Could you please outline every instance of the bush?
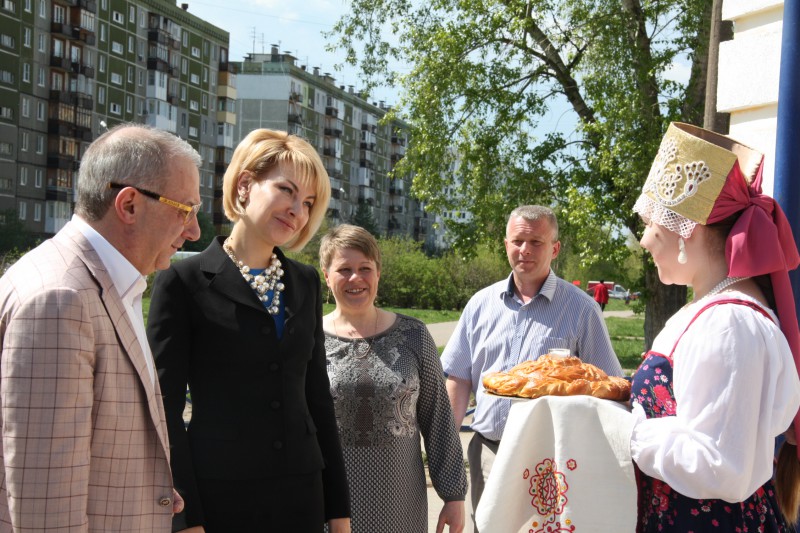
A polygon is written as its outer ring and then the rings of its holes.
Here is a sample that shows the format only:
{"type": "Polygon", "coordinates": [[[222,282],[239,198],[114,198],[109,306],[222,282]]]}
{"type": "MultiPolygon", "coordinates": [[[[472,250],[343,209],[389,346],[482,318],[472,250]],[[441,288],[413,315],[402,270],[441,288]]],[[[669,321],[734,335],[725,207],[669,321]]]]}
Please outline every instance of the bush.
{"type": "Polygon", "coordinates": [[[509,267],[507,261],[486,249],[480,250],[475,258],[465,259],[448,252],[437,258],[428,257],[422,252],[421,244],[406,238],[390,238],[379,240],[382,256],[382,268],[378,299],[380,305],[393,307],[456,310],[463,309],[470,297],[478,290],[509,275],[509,267]]]}

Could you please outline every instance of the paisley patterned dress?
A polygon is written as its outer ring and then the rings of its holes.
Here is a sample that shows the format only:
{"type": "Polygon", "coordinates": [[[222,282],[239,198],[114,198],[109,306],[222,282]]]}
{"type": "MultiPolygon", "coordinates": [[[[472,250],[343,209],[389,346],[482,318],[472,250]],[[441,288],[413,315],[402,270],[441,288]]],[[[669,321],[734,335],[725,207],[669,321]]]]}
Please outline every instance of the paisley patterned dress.
{"type": "MultiPolygon", "coordinates": [[[[773,484],[771,479],[743,502],[733,503],[718,499],[693,499],[679,493],[664,482],[637,471],[637,480],[639,491],[637,533],[674,532],[678,533],[725,532],[759,532],[791,532],[795,530],[786,524],[777,506],[773,484]]],[[[648,419],[675,416],[677,407],[672,385],[673,367],[673,353],[666,355],[650,351],[633,377],[632,388],[632,401],[642,406],[648,419]]],[[[746,305],[770,318],[763,309],[749,301],[728,299],[716,301],[701,309],[687,327],[708,307],[724,303],[746,305]]],[[[682,336],[675,343],[674,350],[682,336]]]]}
{"type": "Polygon", "coordinates": [[[444,378],[436,347],[425,325],[413,318],[398,314],[395,323],[383,333],[366,339],[352,339],[326,334],[327,366],[343,450],[350,491],[353,533],[423,533],[428,530],[427,490],[420,436],[424,439],[430,475],[438,495],[445,501],[464,500],[467,488],[462,448],[444,385],[444,378]]]}

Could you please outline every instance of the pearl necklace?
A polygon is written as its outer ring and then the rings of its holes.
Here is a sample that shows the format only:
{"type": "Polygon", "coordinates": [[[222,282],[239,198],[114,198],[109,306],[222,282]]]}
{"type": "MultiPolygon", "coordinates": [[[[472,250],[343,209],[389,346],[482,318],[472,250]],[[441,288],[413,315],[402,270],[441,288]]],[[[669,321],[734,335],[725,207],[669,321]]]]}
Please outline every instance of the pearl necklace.
{"type": "Polygon", "coordinates": [[[728,287],[738,282],[749,278],[747,277],[726,277],[709,291],[709,292],[699,300],[704,300],[721,292],[728,287]]]}
{"type": "MultiPolygon", "coordinates": [[[[379,312],[376,307],[375,325],[374,326],[373,335],[368,341],[366,338],[350,337],[353,341],[352,350],[355,356],[360,359],[366,356],[371,351],[372,343],[377,332],[378,326],[379,312]]],[[[340,336],[336,324],[336,318],[333,322],[334,329],[336,336],[340,336]]]]}
{"type": "Polygon", "coordinates": [[[280,281],[285,272],[280,268],[282,265],[276,254],[272,253],[270,264],[263,273],[253,276],[250,272],[250,267],[237,259],[231,246],[231,240],[229,236],[223,243],[223,248],[234,264],[239,270],[245,280],[254,291],[261,302],[268,303],[269,297],[266,293],[271,290],[273,291],[272,302],[267,308],[269,315],[277,315],[280,311],[280,293],[285,289],[285,285],[280,281]]]}

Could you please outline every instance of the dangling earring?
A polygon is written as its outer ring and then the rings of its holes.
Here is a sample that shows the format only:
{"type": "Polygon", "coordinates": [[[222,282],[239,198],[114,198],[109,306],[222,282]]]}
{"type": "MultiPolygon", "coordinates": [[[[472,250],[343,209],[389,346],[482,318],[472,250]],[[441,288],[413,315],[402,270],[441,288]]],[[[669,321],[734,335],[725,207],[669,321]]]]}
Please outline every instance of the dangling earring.
{"type": "Polygon", "coordinates": [[[679,236],[679,247],[678,262],[681,264],[686,264],[687,260],[687,256],[685,248],[685,243],[683,238],[679,236]]]}
{"type": "Polygon", "coordinates": [[[330,298],[331,292],[330,287],[328,287],[326,299],[326,302],[324,303],[329,304],[330,302],[330,298]]]}
{"type": "Polygon", "coordinates": [[[240,205],[244,206],[245,203],[247,198],[244,196],[240,194],[238,197],[238,201],[240,205]]]}

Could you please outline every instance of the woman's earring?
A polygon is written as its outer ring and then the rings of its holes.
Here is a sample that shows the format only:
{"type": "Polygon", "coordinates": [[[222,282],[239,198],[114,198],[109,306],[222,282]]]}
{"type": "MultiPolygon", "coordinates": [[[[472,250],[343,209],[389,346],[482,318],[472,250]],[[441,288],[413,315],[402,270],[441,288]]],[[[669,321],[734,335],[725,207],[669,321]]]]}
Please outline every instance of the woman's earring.
{"type": "Polygon", "coordinates": [[[328,287],[326,299],[326,304],[329,304],[330,302],[330,298],[331,292],[330,287],[328,287]]]}
{"type": "Polygon", "coordinates": [[[244,195],[239,194],[238,199],[238,201],[240,205],[244,206],[245,203],[247,199],[244,195]]]}
{"type": "Polygon", "coordinates": [[[681,264],[686,264],[687,260],[687,256],[685,248],[685,242],[683,238],[679,236],[679,247],[678,262],[681,264]]]}

